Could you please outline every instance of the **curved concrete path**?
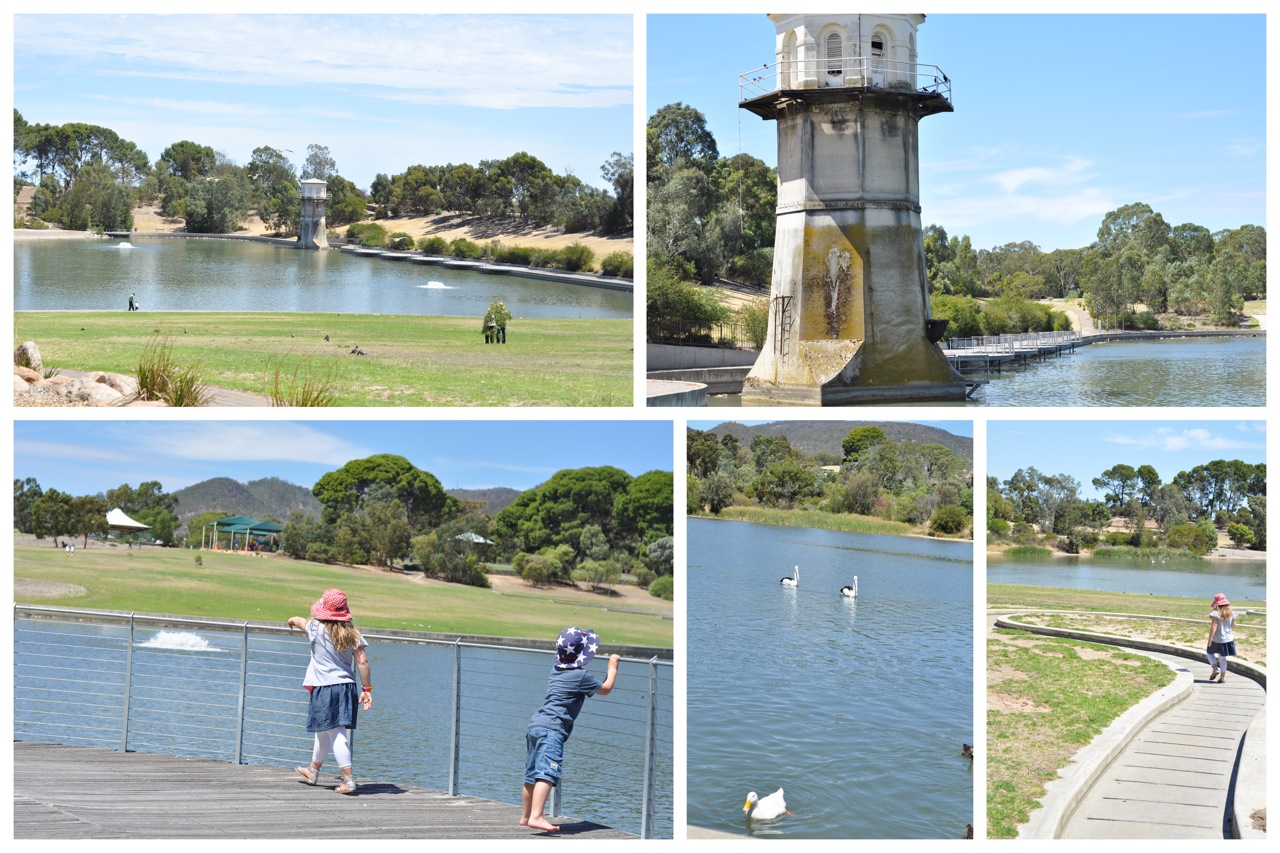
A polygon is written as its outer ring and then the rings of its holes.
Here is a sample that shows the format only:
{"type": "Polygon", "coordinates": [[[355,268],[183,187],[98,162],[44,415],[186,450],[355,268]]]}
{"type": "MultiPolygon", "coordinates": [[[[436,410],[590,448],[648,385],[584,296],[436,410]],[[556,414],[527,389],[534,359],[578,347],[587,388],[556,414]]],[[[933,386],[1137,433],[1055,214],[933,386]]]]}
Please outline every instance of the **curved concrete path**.
{"type": "MultiPolygon", "coordinates": [[[[1265,808],[1265,686],[1247,675],[1231,670],[1223,683],[1209,682],[1210,667],[1205,659],[1139,647],[1115,637],[1026,625],[1033,632],[1123,646],[1128,650],[1163,662],[1178,674],[1174,683],[1128,711],[1076,755],[1056,786],[1051,782],[1041,808],[1022,829],[1022,838],[1124,839],[1265,838],[1265,833],[1247,825],[1252,808],[1265,808]],[[1243,749],[1246,732],[1253,749],[1243,749]]],[[[1025,628],[989,614],[988,627],[1025,628]]],[[[1132,641],[1149,647],[1156,643],[1132,641]]]]}
{"type": "Polygon", "coordinates": [[[1224,683],[1210,683],[1208,662],[1138,649],[1132,650],[1165,662],[1175,669],[1189,670],[1194,680],[1189,696],[1144,724],[1079,802],[1058,837],[1079,839],[1230,838],[1233,834],[1230,822],[1234,767],[1244,732],[1265,707],[1265,690],[1251,679],[1230,671],[1224,683]]]}

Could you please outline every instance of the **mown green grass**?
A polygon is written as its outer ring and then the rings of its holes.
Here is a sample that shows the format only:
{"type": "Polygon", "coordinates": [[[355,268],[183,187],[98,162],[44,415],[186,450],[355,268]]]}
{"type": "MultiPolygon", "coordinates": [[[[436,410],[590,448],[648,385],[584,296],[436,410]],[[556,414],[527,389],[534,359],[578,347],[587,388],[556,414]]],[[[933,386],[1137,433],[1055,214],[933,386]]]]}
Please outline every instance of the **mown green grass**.
{"type": "Polygon", "coordinates": [[[619,319],[520,319],[511,325],[506,345],[485,345],[476,318],[308,313],[156,312],[15,312],[14,342],[36,341],[46,367],[134,374],[144,349],[153,338],[172,339],[172,355],[179,364],[203,363],[206,384],[269,396],[276,373],[291,375],[298,366],[317,375],[333,376],[336,406],[630,406],[633,398],[633,322],[619,319]],[[366,355],[350,354],[357,347],[366,355]]]}
{"type": "MultiPolygon", "coordinates": [[[[1016,621],[1056,628],[1127,637],[1145,637],[1159,642],[1193,648],[1203,648],[1207,642],[1209,623],[1207,607],[1200,620],[1190,622],[1105,616],[1093,614],[1030,614],[1016,621]]],[[[1266,629],[1264,616],[1250,616],[1242,610],[1235,610],[1237,620],[1235,634],[1238,659],[1266,666],[1266,629]]]]}
{"type": "Polygon", "coordinates": [[[283,622],[292,615],[307,616],[310,606],[326,588],[337,587],[346,591],[357,621],[362,627],[553,640],[566,625],[579,624],[595,629],[605,642],[673,649],[672,620],[614,611],[602,607],[554,600],[554,591],[543,598],[501,595],[490,589],[453,585],[415,583],[398,574],[292,560],[282,556],[258,557],[235,554],[156,548],[133,550],[96,546],[78,549],[72,557],[50,544],[14,544],[14,577],[80,585],[88,594],[69,598],[41,599],[15,593],[16,603],[160,614],[283,622]],[[198,553],[204,565],[194,563],[198,553]]]}
{"type": "Polygon", "coordinates": [[[823,529],[852,533],[894,535],[907,535],[917,531],[911,525],[867,516],[831,513],[807,510],[789,510],[754,507],[731,506],[723,509],[718,516],[701,516],[705,517],[781,526],[823,529]]]}
{"type": "MultiPolygon", "coordinates": [[[[1127,593],[1007,584],[987,584],[987,606],[992,609],[1009,609],[1018,608],[1123,613],[1207,620],[1210,596],[1195,599],[1127,593]]],[[[1233,601],[1233,608],[1240,612],[1249,607],[1264,608],[1263,602],[1233,601]]]]}
{"type": "Polygon", "coordinates": [[[1019,825],[1026,822],[1044,794],[1046,785],[1071,758],[1128,708],[1173,680],[1175,674],[1162,663],[1113,647],[1001,630],[987,644],[988,689],[987,738],[987,799],[988,837],[1015,838],[1019,825]]]}

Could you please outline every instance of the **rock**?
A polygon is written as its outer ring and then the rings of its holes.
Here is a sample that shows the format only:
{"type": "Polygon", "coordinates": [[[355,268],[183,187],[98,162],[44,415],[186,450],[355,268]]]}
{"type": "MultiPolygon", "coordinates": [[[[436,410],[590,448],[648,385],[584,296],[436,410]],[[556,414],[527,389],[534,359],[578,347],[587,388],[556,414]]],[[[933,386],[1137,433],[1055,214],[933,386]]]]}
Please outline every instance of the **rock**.
{"type": "Polygon", "coordinates": [[[21,376],[15,373],[13,380],[13,390],[15,394],[26,392],[29,387],[28,381],[21,376]]]}
{"type": "Polygon", "coordinates": [[[21,379],[28,384],[43,380],[43,374],[29,368],[20,366],[15,364],[13,371],[15,376],[21,379]]]}
{"type": "Polygon", "coordinates": [[[98,371],[87,374],[86,378],[94,382],[104,384],[125,396],[135,396],[138,391],[137,379],[131,376],[115,373],[98,371]]]}
{"type": "Polygon", "coordinates": [[[43,365],[39,349],[34,341],[23,342],[15,351],[14,358],[14,363],[21,366],[28,367],[38,372],[43,372],[43,365]]]}
{"type": "Polygon", "coordinates": [[[117,406],[123,401],[124,395],[108,385],[86,379],[71,379],[63,377],[52,377],[54,378],[37,383],[37,387],[47,388],[68,401],[90,406],[117,406]]]}

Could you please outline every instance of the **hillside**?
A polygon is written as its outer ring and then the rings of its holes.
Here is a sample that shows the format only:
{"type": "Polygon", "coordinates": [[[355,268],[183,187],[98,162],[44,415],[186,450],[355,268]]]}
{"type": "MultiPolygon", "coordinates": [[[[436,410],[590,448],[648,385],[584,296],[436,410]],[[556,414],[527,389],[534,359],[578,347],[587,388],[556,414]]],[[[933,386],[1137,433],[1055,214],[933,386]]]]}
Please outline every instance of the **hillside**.
{"type": "Polygon", "coordinates": [[[822,452],[841,457],[843,453],[841,443],[853,429],[862,426],[876,426],[881,428],[890,440],[897,442],[909,439],[923,444],[934,443],[945,446],[972,466],[973,460],[972,438],[956,435],[939,428],[918,424],[899,422],[873,421],[786,421],[750,426],[732,422],[722,424],[709,431],[719,436],[732,433],[746,447],[755,435],[784,435],[792,446],[807,454],[822,452]]]}
{"type": "Polygon", "coordinates": [[[492,516],[511,504],[522,492],[518,490],[504,487],[482,489],[457,489],[447,490],[450,495],[461,501],[475,501],[484,503],[483,513],[492,516]]]}
{"type": "Polygon", "coordinates": [[[218,510],[231,515],[242,515],[262,520],[275,520],[283,524],[295,510],[319,518],[321,505],[308,488],[296,485],[274,477],[266,478],[243,484],[230,478],[218,477],[173,492],[178,499],[177,514],[180,522],[184,523],[202,513],[211,510],[218,510]]]}

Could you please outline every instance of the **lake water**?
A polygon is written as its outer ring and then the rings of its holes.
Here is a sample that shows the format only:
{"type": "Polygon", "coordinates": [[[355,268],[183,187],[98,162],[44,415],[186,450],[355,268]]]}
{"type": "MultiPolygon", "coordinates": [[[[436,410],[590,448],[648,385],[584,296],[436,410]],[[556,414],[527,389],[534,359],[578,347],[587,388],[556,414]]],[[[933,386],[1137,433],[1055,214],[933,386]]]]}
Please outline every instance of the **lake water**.
{"type": "MultiPolygon", "coordinates": [[[[1264,337],[1214,337],[1120,341],[1090,344],[1074,352],[1006,369],[1000,374],[969,374],[969,378],[989,380],[968,401],[895,404],[902,406],[1044,406],[1048,407],[1109,406],[1264,406],[1266,402],[1265,360],[1266,342],[1264,337]]],[[[739,395],[711,395],[707,406],[741,406],[739,395]]]]}
{"type": "Polygon", "coordinates": [[[610,289],[448,269],[444,267],[348,255],[335,250],[312,251],[234,240],[159,238],[138,238],[130,249],[113,240],[14,240],[15,310],[125,310],[130,293],[135,293],[143,310],[185,310],[364,313],[482,317],[493,298],[501,298],[517,318],[632,318],[633,294],[610,289]]]}
{"type": "MultiPolygon", "coordinates": [[[[121,744],[128,627],[123,625],[17,618],[14,629],[14,739],[117,749],[121,744]]],[[[130,750],[233,761],[242,634],[217,630],[139,628],[135,630],[132,663],[133,688],[128,709],[130,750]]],[[[454,646],[393,643],[371,633],[369,651],[376,690],[373,711],[360,714],[354,740],[354,768],[360,780],[447,791],[449,782],[454,646]]],[[[543,699],[552,653],[466,645],[460,648],[458,791],[463,794],[512,804],[512,824],[518,819],[528,719],[543,699]]],[[[611,695],[588,700],[566,747],[561,809],[564,814],[640,833],[649,677],[649,664],[626,659],[611,695]]],[[[291,768],[309,760],[312,739],[305,730],[306,694],[301,686],[309,655],[302,635],[249,633],[243,763],[282,767],[282,784],[295,784],[291,768]]],[[[671,838],[673,828],[673,667],[653,666],[656,683],[653,837],[671,838]]],[[[336,785],[336,769],[329,758],[321,780],[336,785]]],[[[591,671],[603,679],[606,660],[591,663],[591,671]]]]}
{"type": "Polygon", "coordinates": [[[960,753],[961,743],[973,741],[973,580],[971,544],[898,537],[862,535],[701,519],[688,519],[687,819],[690,824],[731,833],[786,838],[868,839],[887,838],[961,838],[973,812],[973,767],[960,753]],[[742,808],[749,790],[763,796],[783,787],[790,814],[775,821],[746,821],[742,808]],[[841,598],[840,588],[858,577],[858,599],[841,598]],[[778,583],[799,565],[800,583],[795,589],[778,583]]]}
{"type": "Polygon", "coordinates": [[[1220,591],[1233,600],[1259,601],[1266,599],[1266,561],[1235,559],[1188,559],[1140,557],[1097,559],[1068,555],[1045,557],[1007,557],[1003,555],[988,554],[987,582],[1171,596],[1209,600],[1220,591]]]}

